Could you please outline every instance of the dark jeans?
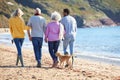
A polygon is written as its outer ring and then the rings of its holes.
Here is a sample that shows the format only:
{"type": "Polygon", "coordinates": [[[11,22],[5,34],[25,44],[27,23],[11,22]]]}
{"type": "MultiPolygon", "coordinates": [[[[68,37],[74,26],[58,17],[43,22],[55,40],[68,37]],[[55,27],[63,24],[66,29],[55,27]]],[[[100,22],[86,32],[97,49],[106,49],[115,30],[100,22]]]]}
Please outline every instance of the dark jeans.
{"type": "Polygon", "coordinates": [[[52,58],[54,63],[57,61],[58,61],[58,60],[55,54],[58,50],[58,48],[60,43],[59,39],[58,41],[48,41],[49,51],[50,54],[52,58]]]}
{"type": "Polygon", "coordinates": [[[17,50],[19,56],[23,55],[22,54],[21,50],[24,39],[25,38],[14,38],[14,40],[17,50]]]}
{"type": "Polygon", "coordinates": [[[32,42],[34,50],[35,56],[36,59],[38,63],[41,63],[41,58],[42,54],[41,56],[42,51],[42,48],[43,38],[39,37],[32,37],[32,42]]]}

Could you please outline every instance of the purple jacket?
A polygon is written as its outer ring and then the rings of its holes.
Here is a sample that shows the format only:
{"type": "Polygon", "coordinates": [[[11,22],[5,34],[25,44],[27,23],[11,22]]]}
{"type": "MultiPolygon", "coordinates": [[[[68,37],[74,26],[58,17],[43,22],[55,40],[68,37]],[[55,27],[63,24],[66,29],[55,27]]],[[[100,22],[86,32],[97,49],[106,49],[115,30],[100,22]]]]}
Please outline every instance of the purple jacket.
{"type": "Polygon", "coordinates": [[[56,41],[61,39],[59,39],[60,27],[60,23],[58,22],[50,22],[49,24],[48,22],[47,28],[45,34],[45,38],[48,38],[48,41],[56,41]]]}

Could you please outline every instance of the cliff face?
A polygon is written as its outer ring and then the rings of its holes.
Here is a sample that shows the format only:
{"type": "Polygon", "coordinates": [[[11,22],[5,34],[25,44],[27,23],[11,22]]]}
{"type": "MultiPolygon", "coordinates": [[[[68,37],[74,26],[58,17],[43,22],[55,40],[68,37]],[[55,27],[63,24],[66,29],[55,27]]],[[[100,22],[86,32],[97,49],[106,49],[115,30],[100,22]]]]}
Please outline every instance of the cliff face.
{"type": "Polygon", "coordinates": [[[24,17],[26,23],[31,15],[33,15],[33,9],[36,9],[34,8],[39,7],[42,11],[43,14],[42,14],[46,19],[48,23],[50,20],[50,18],[51,12],[56,11],[60,12],[62,16],[62,10],[65,8],[69,8],[71,11],[71,15],[73,15],[77,21],[78,27],[93,27],[105,25],[111,26],[112,25],[119,25],[120,23],[120,6],[120,0],[0,0],[0,27],[8,27],[8,24],[5,25],[6,22],[7,24],[8,19],[13,11],[18,8],[21,8],[25,14],[23,17],[24,17]]]}
{"type": "Polygon", "coordinates": [[[120,5],[119,7],[120,3],[120,0],[88,0],[89,3],[91,7],[97,9],[95,10],[99,10],[103,12],[112,20],[114,20],[112,21],[119,25],[120,21],[119,17],[120,19],[120,5]]]}

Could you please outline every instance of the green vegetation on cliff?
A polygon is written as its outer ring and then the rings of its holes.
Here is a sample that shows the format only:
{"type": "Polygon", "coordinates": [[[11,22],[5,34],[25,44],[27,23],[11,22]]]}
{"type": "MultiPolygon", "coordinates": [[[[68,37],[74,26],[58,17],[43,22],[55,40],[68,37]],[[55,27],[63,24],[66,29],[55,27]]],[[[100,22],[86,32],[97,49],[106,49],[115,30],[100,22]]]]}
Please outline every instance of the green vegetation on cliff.
{"type": "Polygon", "coordinates": [[[120,22],[120,18],[119,20],[120,16],[120,0],[88,0],[90,5],[92,5],[90,6],[97,10],[99,10],[103,12],[116,23],[119,24],[120,22]]]}
{"type": "Polygon", "coordinates": [[[103,24],[98,21],[107,18],[112,19],[114,22],[119,23],[120,21],[119,16],[120,18],[120,14],[118,14],[120,10],[120,0],[0,0],[0,27],[8,27],[8,24],[5,25],[10,17],[11,14],[15,9],[20,8],[22,9],[24,13],[25,13],[23,17],[24,17],[26,23],[31,15],[33,15],[33,12],[36,7],[39,7],[42,11],[43,14],[42,15],[47,19],[45,20],[50,21],[50,16],[53,11],[57,11],[61,13],[62,16],[62,10],[65,8],[69,8],[71,11],[71,15],[73,15],[76,19],[78,24],[78,28],[79,27],[86,25],[84,26],[91,26],[97,23],[94,23],[94,21],[98,22],[98,24],[94,26],[98,26],[103,24]],[[93,23],[91,22],[92,20],[93,22],[93,23]]]}

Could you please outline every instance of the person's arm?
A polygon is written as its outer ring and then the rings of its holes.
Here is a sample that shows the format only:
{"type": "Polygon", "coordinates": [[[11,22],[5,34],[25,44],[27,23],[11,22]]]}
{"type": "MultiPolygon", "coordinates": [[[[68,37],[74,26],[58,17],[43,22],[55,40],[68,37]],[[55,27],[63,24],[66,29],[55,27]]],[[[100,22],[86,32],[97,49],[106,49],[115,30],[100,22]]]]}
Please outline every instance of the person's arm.
{"type": "Polygon", "coordinates": [[[12,22],[13,21],[9,20],[9,27],[12,38],[13,36],[13,31],[12,26],[12,22]]]}
{"type": "Polygon", "coordinates": [[[63,26],[64,30],[64,35],[62,40],[64,40],[65,34],[66,34],[65,23],[66,23],[63,17],[61,21],[61,22],[63,26]]]}
{"type": "Polygon", "coordinates": [[[27,31],[28,36],[30,41],[32,41],[31,32],[30,34],[30,29],[32,26],[30,18],[27,25],[29,28],[27,31]]]}
{"type": "Polygon", "coordinates": [[[45,41],[47,44],[48,40],[49,29],[48,25],[47,25],[45,33],[45,41]]]}
{"type": "Polygon", "coordinates": [[[28,36],[30,41],[32,41],[32,37],[31,36],[29,28],[27,31],[28,36]]]}
{"type": "Polygon", "coordinates": [[[29,30],[32,29],[28,26],[25,26],[24,29],[25,30],[29,30]]]}
{"type": "Polygon", "coordinates": [[[77,32],[77,23],[75,19],[75,32],[77,32]]]}
{"type": "MultiPolygon", "coordinates": [[[[10,31],[12,38],[13,38],[13,31],[12,27],[12,23],[9,19],[9,24],[8,22],[10,31]]],[[[13,42],[13,39],[11,41],[13,45],[14,40],[13,42]]]]}
{"type": "Polygon", "coordinates": [[[26,26],[24,21],[21,17],[20,25],[21,24],[23,30],[29,30],[31,28],[27,26],[26,26]]]}
{"type": "MultiPolygon", "coordinates": [[[[61,21],[60,21],[62,24],[65,32],[66,32],[65,26],[66,22],[63,17],[61,21]]],[[[64,33],[64,34],[65,34],[66,33],[64,33]]]]}
{"type": "Polygon", "coordinates": [[[64,27],[64,19],[62,18],[60,22],[64,27]]]}
{"type": "Polygon", "coordinates": [[[63,25],[60,23],[60,28],[59,35],[59,39],[62,40],[64,39],[64,31],[65,33],[63,25]]]}
{"type": "MultiPolygon", "coordinates": [[[[9,23],[9,27],[11,35],[14,35],[13,34],[13,30],[11,26],[10,25],[9,23]]],[[[14,36],[12,36],[12,37],[13,37],[14,36]]]]}
{"type": "Polygon", "coordinates": [[[44,18],[43,29],[45,35],[46,27],[46,20],[44,18]]]}

